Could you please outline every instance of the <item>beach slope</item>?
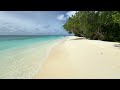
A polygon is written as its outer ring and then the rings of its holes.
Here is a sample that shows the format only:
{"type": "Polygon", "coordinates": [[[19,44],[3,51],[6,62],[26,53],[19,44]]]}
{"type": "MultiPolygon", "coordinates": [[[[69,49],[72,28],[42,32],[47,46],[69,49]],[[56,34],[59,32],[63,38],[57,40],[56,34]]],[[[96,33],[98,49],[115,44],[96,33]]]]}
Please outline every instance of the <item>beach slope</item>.
{"type": "Polygon", "coordinates": [[[46,61],[42,68],[42,70],[37,74],[36,74],[34,78],[41,79],[83,79],[81,78],[86,79],[105,78],[120,78],[120,43],[102,41],[96,40],[88,40],[83,38],[72,36],[68,36],[67,38],[58,45],[55,46],[50,53],[49,56],[46,61]]]}

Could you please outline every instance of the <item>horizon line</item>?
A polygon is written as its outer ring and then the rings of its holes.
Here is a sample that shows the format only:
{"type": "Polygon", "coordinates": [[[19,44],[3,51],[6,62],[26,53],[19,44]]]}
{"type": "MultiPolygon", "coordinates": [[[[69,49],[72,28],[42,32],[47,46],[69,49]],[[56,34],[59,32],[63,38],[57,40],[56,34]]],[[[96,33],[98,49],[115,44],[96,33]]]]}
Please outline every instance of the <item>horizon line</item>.
{"type": "MultiPolygon", "coordinates": [[[[52,35],[27,35],[30,36],[54,36],[52,35]]],[[[53,35],[56,36],[74,36],[72,35],[53,35]]],[[[16,36],[14,35],[0,35],[1,36],[16,36]]],[[[18,36],[24,36],[22,35],[15,35],[18,36]]]]}

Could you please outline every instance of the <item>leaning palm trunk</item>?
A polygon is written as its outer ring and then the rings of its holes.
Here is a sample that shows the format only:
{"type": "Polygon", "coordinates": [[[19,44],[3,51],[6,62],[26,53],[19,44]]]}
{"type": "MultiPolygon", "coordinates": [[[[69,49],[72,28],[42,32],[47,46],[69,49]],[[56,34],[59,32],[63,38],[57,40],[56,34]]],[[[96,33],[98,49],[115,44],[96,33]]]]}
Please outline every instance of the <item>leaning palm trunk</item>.
{"type": "Polygon", "coordinates": [[[97,32],[95,32],[95,37],[94,35],[93,39],[104,40],[105,37],[104,36],[102,32],[101,33],[101,28],[99,26],[97,32]]]}
{"type": "Polygon", "coordinates": [[[72,30],[73,33],[83,37],[85,36],[83,35],[82,32],[80,34],[79,30],[72,30]]]}

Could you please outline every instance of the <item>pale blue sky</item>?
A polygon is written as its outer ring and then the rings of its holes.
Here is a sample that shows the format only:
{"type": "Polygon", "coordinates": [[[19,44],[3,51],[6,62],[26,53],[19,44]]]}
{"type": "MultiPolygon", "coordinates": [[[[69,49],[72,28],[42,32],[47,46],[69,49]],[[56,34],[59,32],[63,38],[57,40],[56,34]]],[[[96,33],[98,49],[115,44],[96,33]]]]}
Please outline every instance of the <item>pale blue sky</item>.
{"type": "Polygon", "coordinates": [[[63,25],[66,22],[66,18],[71,17],[69,16],[74,15],[75,11],[0,11],[0,35],[68,35],[68,33],[64,30],[63,25]]]}

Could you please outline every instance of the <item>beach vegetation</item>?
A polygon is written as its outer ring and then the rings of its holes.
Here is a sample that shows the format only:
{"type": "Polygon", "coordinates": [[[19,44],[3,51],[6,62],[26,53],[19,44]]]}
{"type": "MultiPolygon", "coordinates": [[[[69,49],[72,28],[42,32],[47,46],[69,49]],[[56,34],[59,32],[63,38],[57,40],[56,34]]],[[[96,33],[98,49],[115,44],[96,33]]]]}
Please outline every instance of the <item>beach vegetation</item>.
{"type": "Polygon", "coordinates": [[[77,11],[74,16],[73,14],[72,17],[69,17],[66,22],[63,26],[66,31],[71,34],[71,33],[75,35],[75,36],[84,37],[90,39],[96,40],[113,41],[120,41],[120,12],[118,11],[77,11]]]}

